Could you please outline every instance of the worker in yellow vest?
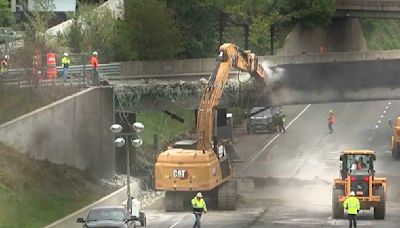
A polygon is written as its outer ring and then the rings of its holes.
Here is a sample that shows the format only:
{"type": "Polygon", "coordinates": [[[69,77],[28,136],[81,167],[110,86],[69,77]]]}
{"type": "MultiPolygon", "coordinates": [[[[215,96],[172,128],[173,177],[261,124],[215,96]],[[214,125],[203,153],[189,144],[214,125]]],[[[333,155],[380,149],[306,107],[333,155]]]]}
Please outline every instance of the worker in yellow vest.
{"type": "Polygon", "coordinates": [[[355,197],[355,195],[354,191],[351,191],[349,197],[344,201],[343,206],[347,211],[348,215],[349,223],[349,227],[352,228],[352,225],[353,223],[355,228],[357,227],[356,220],[356,216],[358,213],[360,209],[360,203],[357,197],[355,197]]]}
{"type": "Polygon", "coordinates": [[[61,61],[62,62],[63,74],[63,81],[62,83],[63,85],[66,80],[68,75],[68,72],[70,64],[70,59],[68,53],[64,53],[63,57],[61,61]]]}
{"type": "Polygon", "coordinates": [[[194,198],[191,201],[193,209],[193,212],[195,216],[195,222],[193,226],[193,228],[199,228],[201,227],[200,222],[201,216],[204,212],[204,215],[207,211],[207,208],[201,192],[198,192],[194,198]]]}

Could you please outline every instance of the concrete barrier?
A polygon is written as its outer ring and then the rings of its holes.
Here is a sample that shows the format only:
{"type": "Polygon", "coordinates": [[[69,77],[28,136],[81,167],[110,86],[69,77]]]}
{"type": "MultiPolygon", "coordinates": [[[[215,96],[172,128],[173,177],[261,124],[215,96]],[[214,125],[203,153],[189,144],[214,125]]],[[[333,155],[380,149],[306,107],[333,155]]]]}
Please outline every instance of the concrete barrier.
{"type": "MultiPolygon", "coordinates": [[[[75,212],[74,212],[59,220],[54,222],[44,228],[65,228],[82,227],[82,224],[76,222],[77,218],[86,218],[90,209],[97,206],[106,206],[121,205],[127,198],[127,194],[126,187],[124,187],[112,193],[93,203],[75,212]]],[[[135,182],[131,184],[131,195],[136,198],[138,197],[139,183],[135,182]]]]}
{"type": "MultiPolygon", "coordinates": [[[[194,74],[211,73],[215,62],[215,58],[201,58],[197,59],[172,60],[154,61],[139,61],[125,62],[121,63],[122,76],[118,76],[118,80],[124,77],[128,79],[132,79],[136,77],[157,78],[164,76],[169,77],[194,74]]],[[[270,65],[286,65],[290,64],[319,63],[339,62],[358,61],[389,59],[400,59],[400,50],[390,50],[388,51],[376,51],[354,52],[339,52],[322,54],[314,53],[299,55],[275,56],[259,56],[259,63],[265,62],[270,65]]]]}
{"type": "Polygon", "coordinates": [[[15,148],[23,154],[27,154],[35,159],[46,160],[58,164],[65,164],[80,169],[88,169],[100,177],[111,177],[114,173],[113,136],[108,127],[114,122],[113,92],[113,88],[95,88],[93,87],[48,105],[8,122],[0,125],[0,141],[15,148]]]}

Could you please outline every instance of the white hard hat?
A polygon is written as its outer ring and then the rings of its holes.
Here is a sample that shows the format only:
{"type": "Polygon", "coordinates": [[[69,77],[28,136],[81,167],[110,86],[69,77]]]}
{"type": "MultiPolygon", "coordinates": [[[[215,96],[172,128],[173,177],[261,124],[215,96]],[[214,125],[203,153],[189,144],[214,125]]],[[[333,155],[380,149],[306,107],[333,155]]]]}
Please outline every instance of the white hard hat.
{"type": "Polygon", "coordinates": [[[68,56],[68,53],[66,52],[65,51],[64,56],[68,56]]]}
{"type": "Polygon", "coordinates": [[[329,113],[332,113],[334,111],[330,110],[329,109],[329,113]]]}
{"type": "Polygon", "coordinates": [[[94,50],[93,55],[98,55],[97,51],[95,51],[94,50]]]}
{"type": "Polygon", "coordinates": [[[8,55],[5,55],[4,58],[7,59],[8,59],[8,55]]]}
{"type": "Polygon", "coordinates": [[[353,191],[351,191],[350,194],[350,196],[355,196],[355,192],[353,191]]]}
{"type": "Polygon", "coordinates": [[[196,195],[196,197],[202,198],[202,193],[200,192],[199,191],[196,195]]]}

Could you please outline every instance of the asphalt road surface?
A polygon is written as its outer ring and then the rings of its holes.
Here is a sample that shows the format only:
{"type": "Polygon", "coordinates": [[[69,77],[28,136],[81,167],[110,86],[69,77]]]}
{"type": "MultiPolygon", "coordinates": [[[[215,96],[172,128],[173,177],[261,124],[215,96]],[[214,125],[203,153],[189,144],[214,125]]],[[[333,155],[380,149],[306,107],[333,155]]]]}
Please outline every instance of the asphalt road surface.
{"type": "MultiPolygon", "coordinates": [[[[254,182],[254,188],[242,190],[239,196],[238,209],[234,211],[210,211],[202,217],[202,227],[342,227],[348,227],[348,222],[344,219],[332,219],[331,206],[331,198],[333,178],[339,176],[339,154],[342,149],[373,149],[377,155],[377,160],[375,164],[376,174],[388,176],[388,195],[385,220],[373,220],[373,211],[361,211],[358,223],[359,227],[400,227],[400,162],[393,159],[390,150],[390,139],[392,131],[388,126],[388,120],[393,120],[400,112],[400,101],[380,101],[378,102],[346,103],[292,106],[283,107],[287,117],[287,132],[283,134],[258,134],[250,135],[246,134],[244,126],[236,131],[235,148],[239,154],[245,161],[240,170],[240,176],[254,182]],[[328,112],[331,108],[335,114],[337,122],[334,126],[334,134],[328,134],[327,120],[328,112]]],[[[181,212],[169,213],[165,212],[161,201],[145,210],[148,220],[148,227],[183,228],[192,227],[194,216],[189,212],[181,212]]]]}

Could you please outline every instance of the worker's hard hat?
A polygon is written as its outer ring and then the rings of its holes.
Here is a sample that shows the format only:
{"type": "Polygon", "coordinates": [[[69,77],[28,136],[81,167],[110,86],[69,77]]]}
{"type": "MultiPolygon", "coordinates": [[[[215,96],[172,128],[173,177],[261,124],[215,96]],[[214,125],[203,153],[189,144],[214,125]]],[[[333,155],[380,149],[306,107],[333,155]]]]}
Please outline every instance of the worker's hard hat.
{"type": "Polygon", "coordinates": [[[329,113],[332,113],[334,111],[330,110],[329,109],[329,113]]]}
{"type": "Polygon", "coordinates": [[[8,55],[5,55],[4,58],[7,59],[8,59],[8,55]]]}
{"type": "Polygon", "coordinates": [[[95,51],[94,50],[93,55],[97,55],[99,54],[95,51]]]}
{"type": "Polygon", "coordinates": [[[353,191],[351,191],[350,194],[350,196],[355,196],[355,192],[353,191]]]}
{"type": "Polygon", "coordinates": [[[202,198],[202,193],[200,192],[199,191],[196,195],[196,197],[202,198]]]}
{"type": "Polygon", "coordinates": [[[68,52],[67,54],[65,51],[64,56],[68,56],[68,52]]]}

